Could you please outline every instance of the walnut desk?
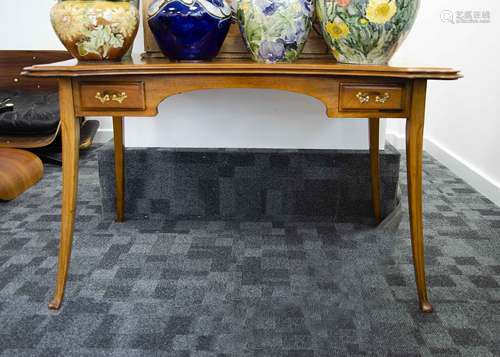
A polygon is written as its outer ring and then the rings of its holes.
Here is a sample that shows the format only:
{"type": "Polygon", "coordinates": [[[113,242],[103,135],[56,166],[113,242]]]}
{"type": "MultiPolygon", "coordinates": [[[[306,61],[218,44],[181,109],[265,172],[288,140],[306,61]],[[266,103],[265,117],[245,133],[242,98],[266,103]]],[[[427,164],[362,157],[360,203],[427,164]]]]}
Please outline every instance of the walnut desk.
{"type": "Polygon", "coordinates": [[[114,130],[117,221],[124,221],[124,176],[123,117],[156,116],[159,104],[166,98],[180,93],[204,89],[241,88],[258,88],[291,91],[311,96],[324,103],[328,118],[369,118],[369,127],[373,208],[376,219],[380,222],[379,149],[379,118],[404,118],[408,121],[406,133],[409,209],[412,249],[419,303],[422,312],[431,312],[432,308],[427,296],[425,274],[422,207],[422,151],[427,80],[455,80],[461,77],[459,71],[443,68],[416,68],[335,64],[332,60],[309,59],[292,64],[267,65],[255,63],[245,59],[217,60],[207,63],[172,63],[165,59],[145,58],[134,58],[115,63],[105,62],[78,63],[74,60],[25,68],[25,75],[37,77],[52,77],[58,79],[59,87],[63,150],[63,177],[62,218],[57,278],[54,297],[48,308],[57,309],[61,306],[68,272],[71,253],[77,197],[79,154],[79,117],[88,116],[112,117],[114,130]]]}

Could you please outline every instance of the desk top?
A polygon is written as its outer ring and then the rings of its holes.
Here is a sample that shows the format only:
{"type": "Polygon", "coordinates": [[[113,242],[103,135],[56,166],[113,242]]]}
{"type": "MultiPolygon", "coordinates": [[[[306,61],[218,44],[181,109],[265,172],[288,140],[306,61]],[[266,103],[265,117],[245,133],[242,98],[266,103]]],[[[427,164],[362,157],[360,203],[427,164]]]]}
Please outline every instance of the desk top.
{"type": "Polygon", "coordinates": [[[454,80],[463,77],[458,70],[447,68],[390,66],[341,64],[325,59],[306,59],[293,63],[268,64],[256,63],[249,59],[217,59],[211,62],[172,62],[167,59],[134,56],[119,62],[100,61],[96,62],[79,62],[75,59],[67,61],[28,67],[24,69],[23,75],[42,77],[72,77],[95,76],[134,75],[146,75],[211,74],[244,75],[248,74],[263,75],[283,75],[336,76],[374,77],[418,79],[454,80]]]}

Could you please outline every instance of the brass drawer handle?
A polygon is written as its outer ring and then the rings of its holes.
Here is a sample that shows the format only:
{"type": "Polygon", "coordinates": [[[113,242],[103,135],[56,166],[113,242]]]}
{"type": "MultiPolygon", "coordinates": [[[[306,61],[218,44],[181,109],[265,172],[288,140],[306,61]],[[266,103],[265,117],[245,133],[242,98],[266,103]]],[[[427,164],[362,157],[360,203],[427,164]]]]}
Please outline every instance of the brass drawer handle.
{"type": "Polygon", "coordinates": [[[115,101],[121,104],[128,98],[126,92],[122,92],[119,94],[114,93],[114,94],[105,93],[97,92],[95,96],[96,100],[97,99],[103,104],[110,101],[115,101]]]}
{"type": "Polygon", "coordinates": [[[370,100],[370,95],[366,93],[360,92],[358,92],[356,96],[361,104],[368,103],[370,100]]]}
{"type": "Polygon", "coordinates": [[[376,101],[377,103],[381,103],[383,104],[387,102],[390,98],[389,92],[388,94],[387,92],[382,95],[383,96],[377,95],[376,97],[376,101]]]}
{"type": "MultiPolygon", "coordinates": [[[[375,98],[375,102],[378,103],[384,104],[385,103],[391,98],[389,93],[385,92],[387,93],[382,94],[378,93],[372,93],[377,96],[375,98]]],[[[356,96],[361,104],[364,104],[370,102],[370,93],[358,92],[356,96]]]]}

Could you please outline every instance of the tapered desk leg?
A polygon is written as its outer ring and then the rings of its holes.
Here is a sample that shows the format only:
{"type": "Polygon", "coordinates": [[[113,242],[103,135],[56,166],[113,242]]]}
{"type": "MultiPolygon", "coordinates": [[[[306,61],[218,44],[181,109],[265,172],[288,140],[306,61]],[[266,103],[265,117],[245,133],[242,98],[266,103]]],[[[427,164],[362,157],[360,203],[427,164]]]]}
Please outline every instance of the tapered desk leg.
{"type": "Polygon", "coordinates": [[[426,80],[415,80],[413,86],[413,96],[410,115],[407,121],[406,134],[407,166],[408,194],[412,249],[417,289],[420,305],[421,312],[431,312],[434,310],[428,300],[425,273],[424,242],[423,230],[422,189],[422,167],[423,145],[423,138],[425,111],[426,89],[426,80]]]}
{"type": "Polygon", "coordinates": [[[62,174],[63,178],[62,185],[62,199],[61,228],[59,250],[59,255],[56,287],[53,300],[49,304],[49,309],[59,309],[63,299],[71,255],[77,197],[78,183],[79,155],[80,133],[80,123],[79,119],[75,117],[73,101],[72,84],[70,79],[63,78],[59,80],[59,93],[62,143],[62,174]]]}
{"type": "Polygon", "coordinates": [[[378,225],[381,221],[381,212],[380,189],[380,175],[379,142],[379,134],[380,118],[369,118],[369,133],[370,153],[371,175],[371,183],[372,205],[375,218],[378,225]]]}
{"type": "Polygon", "coordinates": [[[123,117],[113,117],[114,145],[115,174],[115,186],[116,208],[116,222],[124,222],[124,156],[123,133],[123,117]]]}

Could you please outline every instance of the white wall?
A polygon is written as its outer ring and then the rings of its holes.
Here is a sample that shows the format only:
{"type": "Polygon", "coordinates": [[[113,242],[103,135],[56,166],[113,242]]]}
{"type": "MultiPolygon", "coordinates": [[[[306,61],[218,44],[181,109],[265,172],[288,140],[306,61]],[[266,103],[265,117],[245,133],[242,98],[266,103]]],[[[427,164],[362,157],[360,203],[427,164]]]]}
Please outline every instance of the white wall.
{"type": "MultiPolygon", "coordinates": [[[[367,120],[327,120],[324,107],[319,101],[302,95],[276,91],[242,90],[218,90],[188,93],[169,98],[159,108],[161,114],[156,118],[127,118],[125,129],[127,146],[231,147],[322,148],[364,149],[368,148],[367,120]]],[[[0,49],[64,49],[52,31],[49,19],[49,11],[55,1],[26,0],[20,1],[9,1],[1,0],[0,12],[4,14],[23,13],[22,27],[17,16],[3,16],[0,25],[0,33],[9,33],[9,36],[2,36],[0,49]]],[[[103,120],[101,126],[101,139],[111,137],[111,120],[103,120]]],[[[140,30],[133,51],[139,53],[143,51],[143,38],[140,30]]]]}
{"type": "MultiPolygon", "coordinates": [[[[499,65],[500,49],[500,2],[489,0],[451,0],[429,1],[423,0],[420,14],[405,47],[395,55],[399,60],[426,65],[444,64],[461,70],[465,77],[458,81],[449,82],[433,81],[429,83],[425,137],[426,150],[437,158],[497,204],[500,205],[500,86],[500,69],[499,65]],[[489,11],[491,15],[491,24],[450,24],[442,21],[440,15],[444,10],[457,11],[472,10],[489,11]]],[[[387,136],[390,141],[399,144],[404,136],[404,123],[399,120],[387,122],[387,136]]]]}

